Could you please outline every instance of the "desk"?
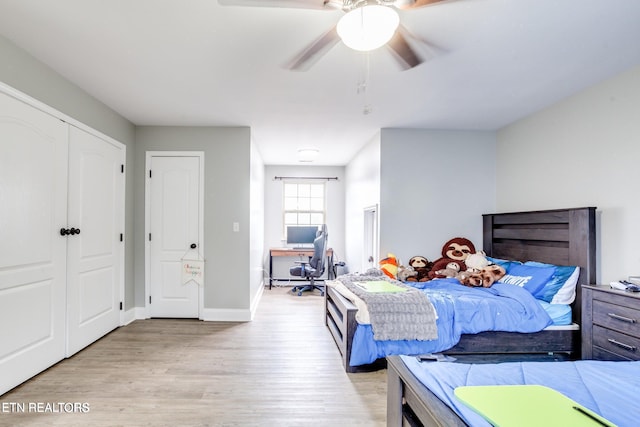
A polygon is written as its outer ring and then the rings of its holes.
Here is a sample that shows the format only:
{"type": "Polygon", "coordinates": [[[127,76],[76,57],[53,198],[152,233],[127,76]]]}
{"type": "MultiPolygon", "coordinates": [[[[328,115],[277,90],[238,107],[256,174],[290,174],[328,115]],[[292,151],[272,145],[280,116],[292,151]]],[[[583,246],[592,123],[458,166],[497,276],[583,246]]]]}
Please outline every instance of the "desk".
{"type": "MultiPolygon", "coordinates": [[[[273,257],[297,257],[301,258],[305,261],[308,261],[309,257],[313,256],[314,252],[313,248],[306,249],[292,248],[270,248],[269,253],[269,289],[271,289],[273,280],[307,281],[304,279],[294,279],[290,277],[279,279],[273,277],[273,257]]],[[[328,248],[326,252],[327,260],[325,265],[325,269],[330,280],[333,278],[333,267],[332,262],[333,256],[333,252],[332,248],[328,248]]]]}

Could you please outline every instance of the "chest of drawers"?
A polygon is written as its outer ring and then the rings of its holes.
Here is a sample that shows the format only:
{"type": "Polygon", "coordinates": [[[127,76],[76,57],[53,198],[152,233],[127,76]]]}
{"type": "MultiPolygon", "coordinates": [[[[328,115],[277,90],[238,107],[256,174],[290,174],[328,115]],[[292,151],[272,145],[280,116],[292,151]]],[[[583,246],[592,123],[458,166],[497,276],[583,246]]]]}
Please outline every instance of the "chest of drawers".
{"type": "Polygon", "coordinates": [[[611,289],[609,286],[582,286],[582,359],[611,360],[640,360],[640,293],[633,293],[611,289]]]}

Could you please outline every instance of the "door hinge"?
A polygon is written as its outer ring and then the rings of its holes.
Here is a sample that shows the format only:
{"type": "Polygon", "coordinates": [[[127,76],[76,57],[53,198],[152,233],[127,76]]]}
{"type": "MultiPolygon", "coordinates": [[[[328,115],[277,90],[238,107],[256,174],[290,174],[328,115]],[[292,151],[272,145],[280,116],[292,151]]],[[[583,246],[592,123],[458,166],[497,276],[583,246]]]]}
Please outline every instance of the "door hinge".
{"type": "Polygon", "coordinates": [[[123,233],[120,233],[120,242],[123,242],[123,233]]]}
{"type": "Polygon", "coordinates": [[[150,241],[152,240],[152,236],[151,233],[149,233],[148,238],[149,242],[150,241]]]}
{"type": "Polygon", "coordinates": [[[149,304],[151,304],[152,300],[151,294],[149,297],[149,304]]]}
{"type": "Polygon", "coordinates": [[[152,176],[152,172],[153,171],[149,170],[149,178],[153,177],[152,176]]]}
{"type": "Polygon", "coordinates": [[[121,302],[119,303],[120,311],[124,310],[123,309],[123,303],[121,302]]]}
{"type": "Polygon", "coordinates": [[[121,164],[121,173],[124,173],[124,164],[121,164]]]}

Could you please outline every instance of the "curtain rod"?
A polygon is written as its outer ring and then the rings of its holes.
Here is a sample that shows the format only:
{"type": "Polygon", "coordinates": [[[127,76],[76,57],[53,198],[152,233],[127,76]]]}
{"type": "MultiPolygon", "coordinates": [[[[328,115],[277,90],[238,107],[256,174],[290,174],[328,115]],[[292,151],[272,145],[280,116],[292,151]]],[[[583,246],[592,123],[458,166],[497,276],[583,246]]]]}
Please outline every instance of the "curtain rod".
{"type": "Polygon", "coordinates": [[[333,181],[337,181],[339,177],[305,177],[283,176],[276,176],[275,175],[274,180],[285,180],[289,179],[294,180],[320,180],[333,181]]]}

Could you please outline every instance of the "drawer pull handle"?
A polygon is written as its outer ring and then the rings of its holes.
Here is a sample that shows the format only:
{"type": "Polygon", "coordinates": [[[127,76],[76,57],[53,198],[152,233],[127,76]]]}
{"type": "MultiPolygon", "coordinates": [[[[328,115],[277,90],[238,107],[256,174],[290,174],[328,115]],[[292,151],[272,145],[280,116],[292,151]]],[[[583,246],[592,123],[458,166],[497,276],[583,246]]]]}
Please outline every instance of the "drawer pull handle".
{"type": "Polygon", "coordinates": [[[614,313],[608,313],[608,316],[620,320],[630,323],[636,323],[636,319],[626,317],[618,315],[614,313]]]}
{"type": "Polygon", "coordinates": [[[622,343],[614,339],[610,339],[609,337],[608,341],[613,344],[617,346],[625,349],[631,351],[636,351],[636,347],[634,346],[622,343]]]}

